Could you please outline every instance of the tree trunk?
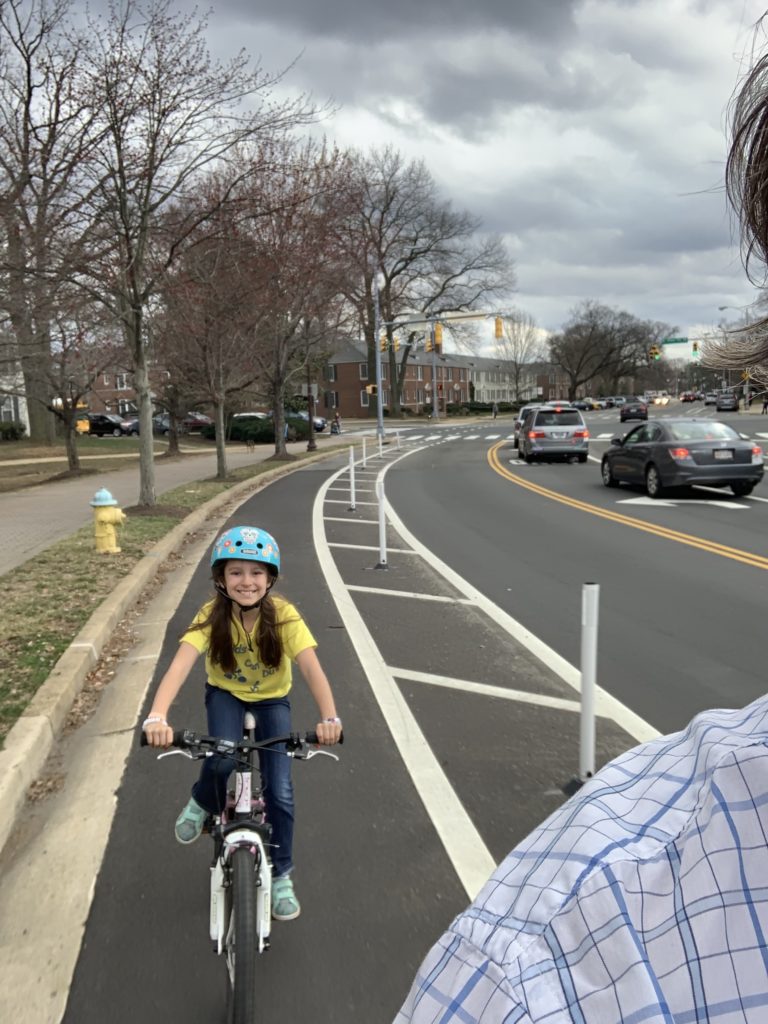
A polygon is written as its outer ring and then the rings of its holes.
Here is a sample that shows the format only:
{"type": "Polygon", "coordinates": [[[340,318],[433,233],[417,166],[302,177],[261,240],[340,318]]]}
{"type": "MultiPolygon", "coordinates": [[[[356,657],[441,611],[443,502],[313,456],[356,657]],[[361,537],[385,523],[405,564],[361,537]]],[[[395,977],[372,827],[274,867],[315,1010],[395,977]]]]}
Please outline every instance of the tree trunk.
{"type": "Polygon", "coordinates": [[[216,402],[214,411],[215,421],[216,455],[217,463],[217,479],[226,480],[228,471],[226,457],[225,414],[225,409],[224,402],[216,402]]]}
{"type": "Polygon", "coordinates": [[[76,421],[76,416],[68,422],[65,420],[64,424],[65,434],[65,445],[68,463],[68,468],[70,472],[76,472],[80,470],[81,466],[77,444],[76,421]]]}
{"type": "Polygon", "coordinates": [[[154,453],[152,422],[152,407],[147,360],[147,354],[143,339],[142,318],[141,310],[134,307],[127,318],[126,331],[129,350],[133,357],[133,381],[137,399],[139,419],[140,484],[138,503],[141,506],[152,506],[156,504],[154,453]]]}

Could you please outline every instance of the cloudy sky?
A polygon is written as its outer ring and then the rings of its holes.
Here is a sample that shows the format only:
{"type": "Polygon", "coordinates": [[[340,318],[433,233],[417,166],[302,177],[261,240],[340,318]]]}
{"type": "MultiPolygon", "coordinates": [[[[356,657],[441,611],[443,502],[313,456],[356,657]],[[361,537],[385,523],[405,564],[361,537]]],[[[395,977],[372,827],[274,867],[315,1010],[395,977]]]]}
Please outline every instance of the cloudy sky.
{"type": "Polygon", "coordinates": [[[517,287],[511,301],[547,330],[558,330],[576,304],[590,298],[646,318],[665,321],[686,334],[734,318],[756,297],[741,267],[736,231],[727,210],[722,184],[726,142],[726,108],[756,44],[754,27],[768,0],[247,0],[215,0],[209,31],[210,50],[220,57],[242,45],[267,70],[277,70],[301,55],[288,80],[292,88],[309,91],[319,102],[331,97],[340,109],[325,127],[340,144],[361,147],[392,145],[407,156],[425,160],[447,198],[481,217],[488,232],[503,234],[516,265],[517,287]]]}

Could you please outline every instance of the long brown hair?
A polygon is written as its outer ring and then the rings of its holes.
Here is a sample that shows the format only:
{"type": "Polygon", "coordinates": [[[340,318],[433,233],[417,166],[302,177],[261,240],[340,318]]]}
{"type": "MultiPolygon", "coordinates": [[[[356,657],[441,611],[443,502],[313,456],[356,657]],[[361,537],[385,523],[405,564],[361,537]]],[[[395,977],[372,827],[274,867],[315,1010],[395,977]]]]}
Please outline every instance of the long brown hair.
{"type": "MultiPolygon", "coordinates": [[[[210,629],[209,654],[212,663],[217,664],[225,672],[232,673],[237,668],[232,638],[231,625],[233,618],[233,603],[224,590],[224,561],[215,564],[212,573],[216,594],[206,619],[192,627],[198,629],[210,629]]],[[[286,620],[278,620],[278,607],[273,599],[271,587],[260,603],[256,644],[262,664],[270,668],[277,668],[282,658],[283,649],[278,627],[286,620]]],[[[265,565],[273,585],[277,575],[272,566],[265,565]]]]}

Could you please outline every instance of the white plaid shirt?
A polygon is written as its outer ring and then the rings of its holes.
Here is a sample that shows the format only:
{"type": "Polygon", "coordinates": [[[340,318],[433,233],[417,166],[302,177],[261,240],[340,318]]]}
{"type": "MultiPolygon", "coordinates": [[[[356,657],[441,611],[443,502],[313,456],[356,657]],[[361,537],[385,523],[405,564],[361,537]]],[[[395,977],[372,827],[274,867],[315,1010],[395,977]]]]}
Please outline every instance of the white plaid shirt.
{"type": "Polygon", "coordinates": [[[740,710],[716,710],[698,715],[685,731],[642,744],[607,765],[505,858],[472,904],[450,927],[429,953],[394,1024],[662,1024],[766,1024],[768,1012],[768,697],[740,710]]]}

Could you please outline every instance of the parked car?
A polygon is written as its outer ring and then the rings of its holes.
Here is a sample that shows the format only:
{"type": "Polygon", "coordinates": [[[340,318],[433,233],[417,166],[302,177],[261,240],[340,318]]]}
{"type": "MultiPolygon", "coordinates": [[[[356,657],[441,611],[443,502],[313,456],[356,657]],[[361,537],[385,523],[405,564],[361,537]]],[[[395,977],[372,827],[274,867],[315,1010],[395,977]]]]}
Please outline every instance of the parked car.
{"type": "MultiPolygon", "coordinates": [[[[170,416],[167,414],[159,414],[154,416],[152,420],[153,428],[153,432],[166,436],[170,433],[170,416]]],[[[186,432],[183,422],[177,421],[176,425],[178,434],[182,434],[186,432]]]]}
{"type": "Polygon", "coordinates": [[[576,399],[573,403],[573,407],[579,410],[583,411],[592,410],[593,406],[591,399],[576,399]]]}
{"type": "Polygon", "coordinates": [[[206,415],[195,411],[190,411],[182,418],[181,423],[187,432],[192,432],[201,431],[203,427],[211,424],[215,421],[206,415]]]}
{"type": "Polygon", "coordinates": [[[739,411],[739,397],[732,391],[721,391],[717,393],[715,405],[716,411],[739,411]]]}
{"type": "MultiPolygon", "coordinates": [[[[320,416],[314,415],[313,420],[314,428],[315,432],[320,432],[324,431],[327,425],[327,420],[320,416]]],[[[296,416],[307,422],[309,421],[309,416],[307,411],[299,411],[295,413],[287,412],[286,410],[286,417],[296,416]]]]}
{"type": "Polygon", "coordinates": [[[118,436],[123,436],[129,432],[126,425],[126,421],[119,414],[99,413],[88,413],[87,418],[89,426],[89,433],[95,436],[99,437],[107,435],[118,436]]]}
{"type": "Polygon", "coordinates": [[[529,403],[520,407],[513,425],[513,448],[519,448],[519,435],[521,426],[527,412],[540,408],[543,403],[529,403]]]}
{"type": "Polygon", "coordinates": [[[521,457],[530,464],[534,459],[553,458],[575,458],[582,463],[587,462],[589,432],[581,412],[574,407],[556,406],[543,406],[527,413],[521,426],[518,441],[518,449],[521,457]]]}
{"type": "Polygon", "coordinates": [[[138,436],[139,432],[139,416],[128,416],[123,421],[123,432],[129,435],[138,436]]]}
{"type": "Polygon", "coordinates": [[[625,437],[614,437],[601,462],[602,482],[607,487],[616,487],[622,482],[644,486],[649,497],[660,498],[668,488],[698,484],[713,487],[730,487],[736,496],[747,496],[764,475],[763,449],[723,422],[689,419],[652,420],[631,430],[625,437]]]}
{"type": "Polygon", "coordinates": [[[644,400],[636,396],[632,397],[627,397],[626,401],[620,406],[620,422],[624,422],[631,419],[642,419],[647,420],[648,416],[648,406],[644,400]]]}

